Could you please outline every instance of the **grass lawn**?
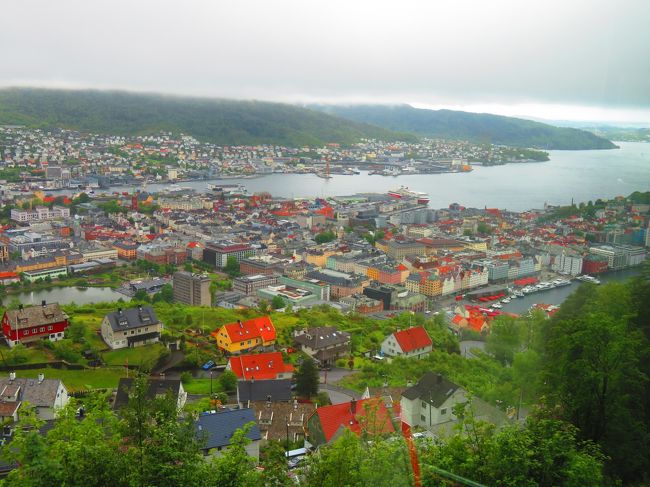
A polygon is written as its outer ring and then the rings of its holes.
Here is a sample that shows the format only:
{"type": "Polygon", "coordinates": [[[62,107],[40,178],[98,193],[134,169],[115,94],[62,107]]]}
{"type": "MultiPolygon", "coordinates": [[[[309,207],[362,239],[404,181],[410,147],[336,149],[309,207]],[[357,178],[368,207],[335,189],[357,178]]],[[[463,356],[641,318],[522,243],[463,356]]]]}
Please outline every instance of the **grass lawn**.
{"type": "MultiPolygon", "coordinates": [[[[190,380],[183,383],[183,386],[186,392],[190,394],[201,394],[210,395],[210,378],[194,378],[190,380]]],[[[221,392],[221,386],[216,378],[212,380],[213,384],[213,392],[221,392]]]]}
{"type": "Polygon", "coordinates": [[[107,366],[120,366],[124,365],[128,359],[128,365],[150,364],[154,364],[165,348],[163,344],[157,343],[135,348],[125,348],[102,353],[102,357],[107,366]]]}
{"type": "Polygon", "coordinates": [[[46,378],[61,379],[69,391],[97,388],[116,388],[121,377],[125,377],[126,373],[124,368],[107,368],[76,370],[48,368],[43,369],[23,370],[16,370],[16,377],[37,378],[39,373],[43,373],[46,378]]]}

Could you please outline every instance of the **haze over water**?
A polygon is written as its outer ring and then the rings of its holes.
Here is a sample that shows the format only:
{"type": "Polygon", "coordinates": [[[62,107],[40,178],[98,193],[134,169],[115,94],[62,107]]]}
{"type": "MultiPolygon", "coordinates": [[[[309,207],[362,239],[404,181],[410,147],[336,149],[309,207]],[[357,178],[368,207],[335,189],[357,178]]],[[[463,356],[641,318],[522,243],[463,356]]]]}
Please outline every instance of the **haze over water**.
{"type": "MultiPolygon", "coordinates": [[[[474,166],[472,173],[455,173],[388,177],[363,173],[355,176],[335,175],[329,181],[312,174],[275,174],[252,179],[233,179],[223,180],[224,184],[242,183],[250,193],[268,190],[273,196],[290,197],[322,197],[347,195],[364,192],[385,192],[403,185],[415,190],[426,192],[431,196],[430,208],[443,208],[454,202],[470,207],[481,208],[485,206],[520,211],[542,207],[545,202],[555,205],[570,204],[572,197],[576,203],[622,195],[626,196],[635,191],[650,190],[650,144],[644,143],[620,142],[620,150],[550,151],[550,161],[539,163],[522,163],[488,167],[474,166]]],[[[207,190],[207,181],[179,183],[202,191],[207,190]]],[[[147,191],[163,191],[169,186],[162,184],[152,184],[147,187],[147,191]]]]}

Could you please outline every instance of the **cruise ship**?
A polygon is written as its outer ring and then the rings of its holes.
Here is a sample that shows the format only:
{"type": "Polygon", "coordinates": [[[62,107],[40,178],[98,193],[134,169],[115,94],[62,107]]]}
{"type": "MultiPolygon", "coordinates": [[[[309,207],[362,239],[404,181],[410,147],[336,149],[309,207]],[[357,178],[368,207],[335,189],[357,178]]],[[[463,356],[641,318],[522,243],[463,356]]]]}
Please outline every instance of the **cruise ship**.
{"type": "Polygon", "coordinates": [[[402,186],[396,190],[392,190],[387,193],[390,197],[397,199],[406,198],[416,198],[419,204],[429,204],[430,199],[427,193],[416,191],[410,190],[407,186],[402,186]]]}

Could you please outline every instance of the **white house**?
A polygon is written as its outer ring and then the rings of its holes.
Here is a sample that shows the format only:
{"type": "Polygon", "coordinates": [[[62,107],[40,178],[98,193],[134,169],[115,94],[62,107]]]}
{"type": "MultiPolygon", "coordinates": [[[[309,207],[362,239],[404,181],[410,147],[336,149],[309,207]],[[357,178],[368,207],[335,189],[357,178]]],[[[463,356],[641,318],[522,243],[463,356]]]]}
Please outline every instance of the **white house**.
{"type": "Polygon", "coordinates": [[[118,349],[128,347],[136,347],[158,342],[162,329],[162,323],[158,320],[152,307],[148,306],[143,307],[139,305],[138,307],[124,310],[120,308],[115,312],[107,314],[102,321],[101,330],[102,337],[107,344],[112,349],[118,349]]]}
{"type": "MultiPolygon", "coordinates": [[[[449,432],[457,420],[454,410],[455,405],[468,403],[468,394],[466,390],[446,379],[440,374],[427,372],[416,384],[403,392],[400,402],[402,420],[412,427],[419,427],[438,432],[445,431],[449,432]]],[[[489,404],[479,398],[473,397],[471,403],[475,418],[483,420],[499,425],[507,421],[508,417],[504,412],[489,404]]]]}
{"type": "Polygon", "coordinates": [[[397,356],[421,358],[432,352],[432,341],[426,331],[423,327],[413,327],[405,330],[397,331],[390,335],[382,342],[381,349],[383,354],[392,357],[397,356]]]}
{"type": "Polygon", "coordinates": [[[57,379],[45,379],[44,374],[39,374],[37,379],[20,378],[16,378],[15,373],[11,372],[8,377],[0,379],[0,409],[9,411],[10,409],[15,411],[7,416],[16,417],[18,409],[14,404],[27,403],[34,408],[38,417],[43,420],[50,420],[55,419],[57,410],[66,406],[69,400],[68,392],[63,382],[57,379]]]}

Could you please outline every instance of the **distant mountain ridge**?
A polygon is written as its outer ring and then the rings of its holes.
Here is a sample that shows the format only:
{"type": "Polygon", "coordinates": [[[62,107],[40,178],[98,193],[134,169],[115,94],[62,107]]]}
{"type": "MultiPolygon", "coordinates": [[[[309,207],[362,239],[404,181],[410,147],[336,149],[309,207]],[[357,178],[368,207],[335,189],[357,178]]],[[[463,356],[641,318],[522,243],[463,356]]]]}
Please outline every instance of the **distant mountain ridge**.
{"type": "Polygon", "coordinates": [[[0,90],[0,124],[16,124],[44,128],[58,127],[82,131],[118,135],[147,135],[164,131],[183,132],[201,140],[223,145],[243,145],[270,144],[297,147],[330,143],[351,144],[363,138],[371,138],[389,141],[401,140],[416,141],[417,135],[403,134],[362,123],[351,121],[295,105],[267,102],[169,96],[116,91],[68,90],[10,88],[0,90]]]}
{"type": "Polygon", "coordinates": [[[588,131],[564,127],[558,127],[538,122],[517,118],[488,114],[481,114],[448,110],[438,110],[418,109],[408,105],[307,105],[311,108],[351,120],[371,124],[392,130],[414,133],[423,136],[437,138],[467,140],[479,143],[483,143],[550,150],[560,149],[569,150],[598,149],[612,149],[618,147],[613,143],[588,131]]]}

